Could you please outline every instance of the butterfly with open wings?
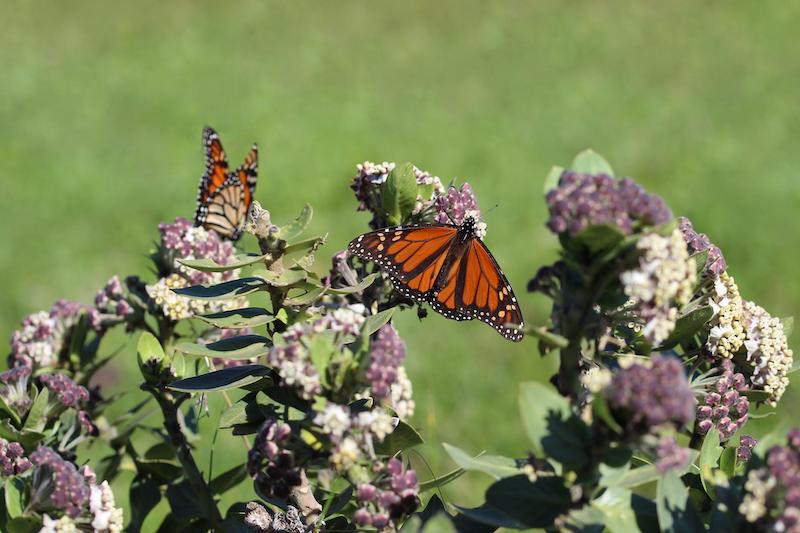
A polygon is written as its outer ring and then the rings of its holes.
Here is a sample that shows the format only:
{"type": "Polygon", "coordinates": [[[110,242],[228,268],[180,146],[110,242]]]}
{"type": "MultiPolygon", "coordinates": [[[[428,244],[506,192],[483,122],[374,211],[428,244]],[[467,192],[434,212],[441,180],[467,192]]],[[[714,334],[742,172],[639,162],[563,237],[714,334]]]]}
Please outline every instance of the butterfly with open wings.
{"type": "Polygon", "coordinates": [[[390,227],[361,235],[349,244],[348,251],[366,260],[373,261],[386,271],[401,294],[417,302],[428,302],[433,309],[448,318],[460,321],[478,319],[490,325],[508,340],[517,341],[522,339],[523,318],[516,298],[508,281],[494,258],[480,238],[482,225],[474,214],[468,213],[460,225],[434,224],[390,227]]]}
{"type": "Polygon", "coordinates": [[[235,241],[241,236],[257,183],[258,159],[257,144],[253,145],[241,166],[230,173],[226,155],[218,135],[214,129],[206,126],[203,130],[203,143],[206,161],[206,167],[198,188],[197,208],[195,214],[195,226],[202,226],[206,229],[214,231],[222,237],[235,241]]]}

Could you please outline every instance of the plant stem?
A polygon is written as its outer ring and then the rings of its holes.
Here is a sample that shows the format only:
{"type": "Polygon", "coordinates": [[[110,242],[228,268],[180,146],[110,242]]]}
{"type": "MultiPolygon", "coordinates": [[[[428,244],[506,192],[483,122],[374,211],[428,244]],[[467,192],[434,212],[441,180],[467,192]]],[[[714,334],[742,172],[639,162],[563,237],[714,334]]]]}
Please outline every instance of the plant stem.
{"type": "Polygon", "coordinates": [[[218,531],[223,520],[212,494],[193,458],[189,444],[181,428],[178,416],[179,408],[183,401],[189,398],[188,394],[175,395],[166,389],[155,387],[151,385],[144,385],[144,388],[154,396],[160,406],[164,419],[164,426],[170,438],[170,442],[182,467],[187,480],[200,503],[207,511],[212,531],[218,531]]]}

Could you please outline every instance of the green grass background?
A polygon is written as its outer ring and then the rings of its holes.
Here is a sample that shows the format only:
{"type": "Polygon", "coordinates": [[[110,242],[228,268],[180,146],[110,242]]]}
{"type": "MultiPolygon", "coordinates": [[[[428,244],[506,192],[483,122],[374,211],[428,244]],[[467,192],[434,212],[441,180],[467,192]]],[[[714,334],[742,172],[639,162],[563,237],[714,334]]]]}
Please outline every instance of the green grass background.
{"type": "MultiPolygon", "coordinates": [[[[196,184],[203,168],[199,129],[207,123],[217,128],[235,165],[253,140],[263,148],[257,197],[279,223],[291,219],[307,201],[316,208],[312,231],[330,234],[320,262],[366,228],[367,215],[357,212],[348,184],[356,163],[366,160],[410,161],[444,178],[469,179],[479,197],[489,228],[487,241],[515,287],[529,323],[544,324],[547,312],[545,300],[525,293],[525,284],[538,267],[556,258],[556,239],[545,230],[541,183],[551,164],[567,164],[578,151],[590,146],[608,157],[618,174],[634,176],[721,245],[743,293],[779,316],[796,314],[800,298],[800,277],[796,273],[800,235],[794,218],[800,199],[800,46],[797,39],[800,5],[795,2],[592,1],[482,2],[272,2],[36,2],[9,0],[4,7],[4,30],[0,34],[0,240],[0,277],[3,281],[0,327],[9,335],[22,317],[62,296],[87,302],[111,274],[146,273],[148,252],[159,222],[193,214],[196,184]]],[[[520,456],[528,448],[517,418],[516,385],[522,380],[547,378],[556,361],[540,358],[532,340],[514,345],[479,323],[456,323],[433,315],[420,324],[412,312],[399,318],[418,404],[415,420],[429,443],[420,451],[438,473],[451,468],[438,442],[520,456]]],[[[107,378],[111,390],[133,390],[138,383],[130,347],[121,354],[118,373],[107,378]]],[[[450,502],[476,503],[486,480],[467,475],[446,492],[450,502]]],[[[219,435],[215,472],[243,458],[242,442],[219,435]]],[[[797,387],[791,388],[777,416],[760,422],[762,427],[797,422],[797,387]]],[[[201,464],[207,464],[209,438],[198,449],[201,464]]],[[[117,335],[105,345],[108,350],[127,340],[117,335]]]]}

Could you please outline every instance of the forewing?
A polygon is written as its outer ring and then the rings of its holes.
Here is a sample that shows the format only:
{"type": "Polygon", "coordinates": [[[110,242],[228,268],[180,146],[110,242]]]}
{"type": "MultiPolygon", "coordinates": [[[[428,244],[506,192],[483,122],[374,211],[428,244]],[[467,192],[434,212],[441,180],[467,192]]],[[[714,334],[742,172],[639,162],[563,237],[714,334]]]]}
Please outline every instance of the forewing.
{"type": "Polygon", "coordinates": [[[428,301],[440,271],[445,263],[452,243],[457,233],[457,227],[446,225],[419,225],[421,226],[392,227],[364,234],[353,240],[348,247],[349,252],[362,258],[376,263],[388,273],[400,293],[417,301],[428,301]]]}
{"type": "Polygon", "coordinates": [[[219,137],[215,130],[206,126],[203,130],[203,143],[205,155],[205,171],[201,178],[198,189],[197,204],[195,216],[195,226],[204,224],[208,215],[208,202],[211,197],[224,186],[229,176],[227,158],[219,137]]]}
{"type": "Polygon", "coordinates": [[[234,171],[233,175],[236,176],[242,186],[244,192],[243,201],[245,205],[245,213],[249,210],[254,195],[257,182],[258,170],[258,149],[255,143],[242,164],[234,171]]]}

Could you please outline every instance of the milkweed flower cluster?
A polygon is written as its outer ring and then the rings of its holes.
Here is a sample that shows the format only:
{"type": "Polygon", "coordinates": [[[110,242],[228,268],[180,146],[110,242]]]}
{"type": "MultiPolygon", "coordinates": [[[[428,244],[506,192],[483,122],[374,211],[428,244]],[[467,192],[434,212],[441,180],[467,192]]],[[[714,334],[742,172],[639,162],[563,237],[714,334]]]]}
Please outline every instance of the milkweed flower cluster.
{"type": "Polygon", "coordinates": [[[31,507],[43,514],[43,531],[75,531],[89,529],[97,533],[121,533],[123,525],[123,512],[121,508],[116,507],[114,495],[106,481],[98,485],[95,473],[87,466],[79,470],[73,463],[65,460],[51,448],[41,447],[30,455],[30,462],[34,465],[31,494],[31,507]]]}
{"type": "Polygon", "coordinates": [[[743,394],[748,388],[744,374],[734,372],[733,364],[728,360],[723,360],[723,374],[709,389],[705,395],[704,404],[699,406],[697,411],[698,431],[701,435],[705,435],[714,426],[719,432],[722,440],[727,440],[748,421],[749,401],[743,394]]]}
{"type": "Polygon", "coordinates": [[[714,281],[713,291],[708,300],[714,314],[709,324],[710,328],[706,346],[711,355],[729,359],[742,347],[745,339],[745,333],[743,323],[743,302],[734,278],[724,271],[714,281]]]}
{"type": "Polygon", "coordinates": [[[404,517],[414,512],[419,506],[419,486],[416,473],[413,469],[404,467],[402,462],[396,458],[391,458],[373,482],[360,484],[356,491],[356,497],[361,507],[353,514],[353,520],[357,526],[362,527],[370,526],[379,531],[387,529],[392,523],[396,523],[404,517]]]}
{"type": "Polygon", "coordinates": [[[78,385],[70,378],[62,374],[44,374],[39,379],[63,407],[76,407],[88,401],[89,397],[88,391],[85,387],[78,385]]]}
{"type": "Polygon", "coordinates": [[[681,232],[690,252],[694,254],[699,252],[708,251],[707,257],[704,266],[703,271],[714,277],[720,276],[727,268],[727,264],[720,248],[713,244],[706,234],[696,232],[691,221],[685,217],[678,217],[678,228],[681,232]]]}
{"type": "Polygon", "coordinates": [[[780,319],[773,317],[765,310],[753,302],[748,301],[743,304],[743,323],[746,333],[746,338],[744,342],[747,362],[753,367],[751,382],[755,388],[766,391],[770,394],[769,404],[775,406],[780,399],[789,383],[788,376],[793,364],[793,352],[788,346],[787,339],[780,319]]]}
{"type": "Polygon", "coordinates": [[[453,223],[456,225],[461,225],[468,214],[472,216],[478,223],[481,223],[481,215],[478,205],[477,199],[469,183],[463,183],[459,189],[454,186],[450,186],[446,192],[436,197],[434,203],[436,212],[435,221],[442,224],[448,224],[453,223]]]}
{"type": "MultiPolygon", "coordinates": [[[[358,211],[369,211],[376,215],[382,211],[382,203],[381,188],[388,178],[390,172],[396,168],[396,164],[392,162],[374,163],[367,161],[357,165],[357,173],[352,182],[351,187],[359,204],[358,211]]],[[[417,215],[429,210],[434,204],[437,197],[444,193],[444,188],[439,177],[433,175],[414,166],[414,172],[417,184],[421,186],[413,213],[417,215]]],[[[378,229],[377,219],[373,219],[371,225],[374,229],[378,229]]]]}
{"type": "Polygon", "coordinates": [[[737,459],[742,462],[748,462],[751,458],[753,449],[754,449],[758,442],[752,436],[746,435],[742,435],[740,438],[740,443],[736,451],[737,459]]]}
{"type": "Polygon", "coordinates": [[[39,367],[50,367],[55,366],[66,348],[70,333],[86,309],[82,304],[65,300],[58,300],[49,311],[42,311],[29,315],[23,320],[21,329],[13,333],[11,339],[11,352],[8,360],[15,365],[35,365],[39,367]]]}
{"type": "Polygon", "coordinates": [[[668,222],[672,217],[672,213],[660,197],[648,194],[632,180],[627,178],[616,180],[612,177],[604,174],[595,175],[566,171],[561,176],[557,186],[547,193],[546,199],[550,215],[547,225],[555,234],[567,233],[574,236],[591,226],[606,225],[613,225],[626,234],[632,233],[638,225],[656,225],[668,222]]]}
{"type": "Polygon", "coordinates": [[[654,233],[650,233],[642,237],[636,245],[641,254],[638,267],[623,273],[620,278],[626,295],[631,299],[631,304],[645,323],[642,333],[651,344],[658,345],[669,337],[677,321],[679,308],[689,302],[693,294],[696,280],[696,271],[694,260],[690,257],[681,233],[675,230],[667,237],[654,233]]]}
{"type": "Polygon", "coordinates": [[[89,319],[91,327],[95,330],[100,331],[123,321],[134,313],[134,309],[125,297],[122,284],[117,276],[113,276],[100,291],[96,294],[93,308],[89,310],[89,319]]]}
{"type": "Polygon", "coordinates": [[[800,531],[800,430],[794,429],[787,434],[788,445],[776,445],[767,452],[766,465],[749,471],[744,487],[746,491],[738,510],[746,521],[752,523],[760,530],[794,532],[800,531]]]}
{"type": "Polygon", "coordinates": [[[279,422],[273,418],[269,418],[264,422],[257,435],[253,445],[248,455],[247,467],[250,474],[255,479],[256,485],[263,495],[286,500],[293,488],[301,485],[302,481],[300,471],[296,468],[294,453],[287,447],[292,436],[292,429],[288,424],[279,422]]]}
{"type": "Polygon", "coordinates": [[[17,442],[10,442],[0,436],[0,474],[3,476],[11,476],[23,474],[32,467],[31,461],[25,456],[25,452],[22,446],[17,442]]]}
{"type": "Polygon", "coordinates": [[[657,355],[646,361],[633,363],[615,373],[610,384],[605,390],[611,408],[634,432],[643,434],[658,426],[669,424],[679,429],[693,421],[696,402],[679,359],[674,357],[657,355]]]}
{"type": "Polygon", "coordinates": [[[376,338],[370,343],[370,356],[371,362],[366,374],[367,379],[369,379],[372,396],[378,401],[388,397],[392,394],[392,386],[398,379],[398,369],[402,364],[405,357],[405,344],[392,325],[385,325],[379,331],[376,338]]]}
{"type": "Polygon", "coordinates": [[[173,293],[174,289],[184,288],[195,285],[211,285],[231,280],[239,275],[239,270],[209,273],[189,268],[179,263],[178,259],[210,259],[221,265],[230,264],[234,259],[234,248],[232,243],[201,227],[195,227],[187,219],[179,217],[171,224],[160,224],[161,244],[159,251],[159,267],[161,278],[155,283],[146,286],[146,292],[163,314],[174,321],[189,318],[193,315],[228,310],[242,307],[246,304],[243,299],[212,301],[192,299],[173,293]]]}

